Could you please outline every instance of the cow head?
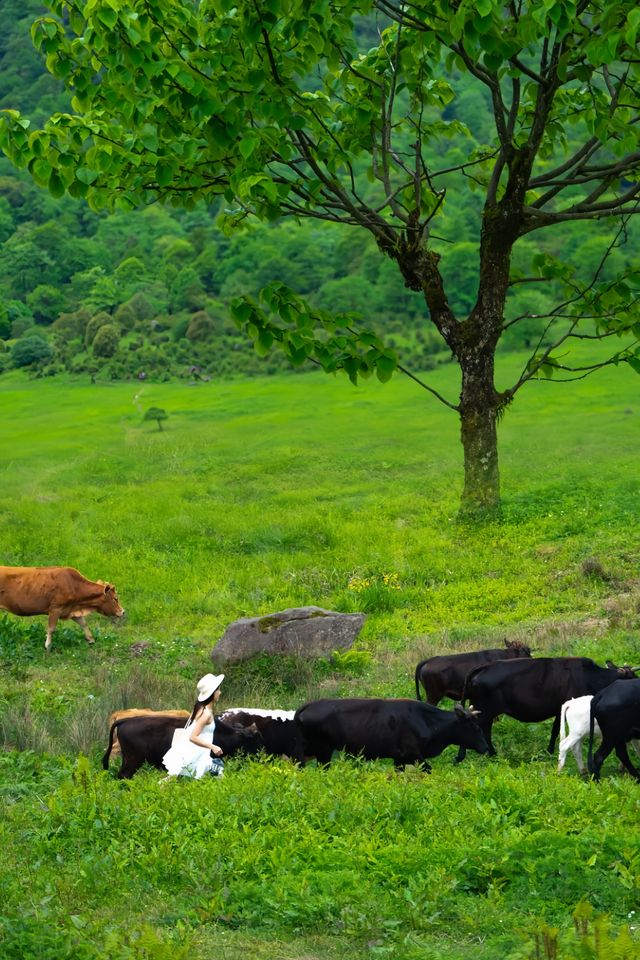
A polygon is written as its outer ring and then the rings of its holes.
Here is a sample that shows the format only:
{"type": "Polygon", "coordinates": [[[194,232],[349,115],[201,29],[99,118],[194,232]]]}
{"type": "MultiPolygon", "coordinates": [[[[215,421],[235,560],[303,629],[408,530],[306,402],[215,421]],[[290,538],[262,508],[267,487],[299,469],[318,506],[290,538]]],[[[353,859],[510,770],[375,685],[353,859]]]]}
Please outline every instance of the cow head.
{"type": "Polygon", "coordinates": [[[531,657],[531,648],[519,640],[510,641],[505,639],[505,647],[511,652],[514,657],[531,657]]]}
{"type": "Polygon", "coordinates": [[[622,666],[618,666],[611,661],[607,660],[606,665],[609,669],[616,670],[620,679],[636,679],[636,674],[640,668],[639,666],[632,667],[626,664],[622,666]]]}
{"type": "Polygon", "coordinates": [[[477,718],[480,713],[471,706],[467,709],[463,707],[459,702],[454,705],[454,711],[459,721],[457,733],[459,739],[454,742],[458,742],[460,746],[472,749],[481,754],[485,754],[489,752],[489,747],[483,732],[479,726],[477,718]]]}
{"type": "Polygon", "coordinates": [[[125,615],[125,611],[120,604],[118,596],[115,587],[111,584],[100,581],[97,582],[102,586],[102,591],[97,609],[105,616],[121,618],[125,615]]]}
{"type": "Polygon", "coordinates": [[[263,746],[263,739],[254,723],[246,727],[228,722],[216,717],[214,732],[214,743],[222,748],[224,756],[232,756],[241,752],[252,754],[259,752],[263,746]]]}

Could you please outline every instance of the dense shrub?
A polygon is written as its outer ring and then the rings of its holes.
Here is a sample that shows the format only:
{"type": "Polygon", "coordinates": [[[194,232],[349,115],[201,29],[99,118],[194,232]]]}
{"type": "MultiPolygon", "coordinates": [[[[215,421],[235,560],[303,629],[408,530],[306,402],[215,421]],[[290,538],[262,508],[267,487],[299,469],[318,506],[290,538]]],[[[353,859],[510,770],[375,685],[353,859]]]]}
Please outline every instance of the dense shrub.
{"type": "Polygon", "coordinates": [[[83,307],[74,311],[61,313],[53,323],[51,329],[65,339],[70,338],[80,338],[84,337],[87,324],[91,317],[90,311],[83,307]]]}
{"type": "Polygon", "coordinates": [[[16,341],[12,348],[11,355],[12,362],[15,367],[25,367],[30,366],[42,360],[49,360],[54,352],[48,342],[39,336],[30,336],[16,341]]]}
{"type": "Polygon", "coordinates": [[[198,311],[192,315],[186,330],[186,338],[192,341],[205,341],[210,337],[214,330],[214,324],[211,318],[206,311],[198,311]]]}
{"type": "Polygon", "coordinates": [[[141,292],[137,292],[122,306],[127,306],[135,317],[135,322],[151,319],[155,313],[155,309],[149,298],[141,292]]]}
{"type": "Polygon", "coordinates": [[[85,342],[87,346],[91,346],[98,331],[101,327],[107,324],[112,324],[113,318],[107,313],[102,311],[91,317],[86,326],[85,337],[85,342]]]}
{"type": "Polygon", "coordinates": [[[136,312],[129,302],[119,305],[113,317],[124,331],[132,330],[137,319],[136,312]]]}
{"type": "Polygon", "coordinates": [[[94,356],[106,358],[112,357],[118,350],[120,335],[117,325],[108,322],[99,328],[92,342],[92,349],[94,356]]]}

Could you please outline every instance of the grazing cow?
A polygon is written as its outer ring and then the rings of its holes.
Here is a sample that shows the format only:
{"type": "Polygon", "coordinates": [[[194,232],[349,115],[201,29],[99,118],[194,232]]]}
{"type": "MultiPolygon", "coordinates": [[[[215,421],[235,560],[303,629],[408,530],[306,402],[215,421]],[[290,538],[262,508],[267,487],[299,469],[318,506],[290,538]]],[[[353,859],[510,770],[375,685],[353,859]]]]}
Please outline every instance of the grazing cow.
{"type": "Polygon", "coordinates": [[[456,701],[461,700],[465,679],[469,672],[475,668],[494,661],[524,657],[531,658],[531,649],[521,642],[505,640],[505,648],[495,648],[457,654],[434,656],[419,662],[415,670],[416,699],[421,701],[420,684],[425,688],[427,703],[437,706],[444,696],[456,701]]]}
{"type": "MultiPolygon", "coordinates": [[[[560,731],[563,737],[559,745],[558,773],[563,769],[568,751],[572,751],[575,757],[579,772],[584,775],[586,771],[582,755],[582,744],[584,739],[589,733],[592,695],[570,699],[562,706],[560,720],[560,731]],[[563,735],[568,727],[567,736],[563,735]]],[[[640,757],[640,744],[634,739],[632,743],[636,752],[640,757]]],[[[600,736],[601,732],[597,723],[594,722],[594,735],[600,736]]]]}
{"type": "MultiPolygon", "coordinates": [[[[469,700],[475,710],[480,711],[479,723],[487,740],[490,754],[496,755],[490,735],[494,719],[504,713],[522,722],[538,722],[554,718],[548,750],[553,754],[560,725],[560,714],[563,703],[570,698],[595,693],[619,679],[634,679],[634,668],[609,666],[601,667],[588,657],[551,657],[495,662],[478,668],[471,672],[466,679],[463,700],[469,700]]],[[[462,749],[456,759],[460,760],[465,756],[462,749]]]]}
{"type": "MultiPolygon", "coordinates": [[[[129,708],[115,711],[109,716],[108,726],[109,732],[116,721],[141,716],[152,716],[175,717],[182,718],[183,725],[190,715],[189,711],[183,710],[166,710],[156,711],[144,708],[129,708]]],[[[111,758],[119,756],[121,752],[116,729],[114,732],[111,750],[111,758]]]]}
{"type": "Polygon", "coordinates": [[[590,735],[588,753],[588,768],[596,781],[600,779],[600,771],[605,758],[614,750],[623,766],[636,780],[640,780],[640,772],[630,761],[626,745],[631,739],[640,737],[640,678],[629,682],[616,681],[595,695],[591,703],[590,728],[590,735]],[[602,743],[593,756],[593,745],[596,723],[600,728],[602,735],[602,743]]]}
{"type": "Polygon", "coordinates": [[[488,748],[484,737],[471,711],[466,711],[458,704],[452,712],[408,699],[371,699],[347,698],[343,699],[326,699],[310,702],[297,709],[294,720],[297,730],[295,759],[302,763],[308,758],[314,757],[322,764],[328,764],[334,751],[341,750],[368,760],[390,757],[398,769],[407,764],[419,764],[429,771],[427,759],[437,756],[447,747],[453,744],[470,748],[485,754],[488,748]]]}
{"type": "Polygon", "coordinates": [[[45,648],[50,649],[52,636],[59,619],[71,619],[80,625],[88,643],[93,643],[94,639],[85,621],[85,616],[93,612],[98,612],[108,617],[123,618],[125,611],[121,606],[114,586],[102,581],[92,582],[72,567],[16,567],[0,566],[0,608],[19,616],[48,615],[48,623],[45,648]]]}
{"type": "Polygon", "coordinates": [[[263,742],[262,748],[265,754],[290,758],[294,757],[296,742],[296,725],[293,720],[295,712],[278,710],[269,711],[246,708],[236,708],[226,711],[219,716],[223,719],[246,728],[253,726],[258,730],[263,742]]]}
{"type": "MultiPolygon", "coordinates": [[[[111,727],[108,747],[103,759],[103,769],[108,769],[114,734],[117,729],[122,755],[122,764],[118,774],[119,779],[130,779],[145,762],[163,771],[162,758],[171,746],[174,731],[186,725],[184,719],[176,717],[142,716],[116,721],[111,727]]],[[[226,723],[216,717],[213,742],[222,749],[225,757],[229,757],[239,752],[256,753],[262,746],[262,739],[255,728],[226,723]]]]}

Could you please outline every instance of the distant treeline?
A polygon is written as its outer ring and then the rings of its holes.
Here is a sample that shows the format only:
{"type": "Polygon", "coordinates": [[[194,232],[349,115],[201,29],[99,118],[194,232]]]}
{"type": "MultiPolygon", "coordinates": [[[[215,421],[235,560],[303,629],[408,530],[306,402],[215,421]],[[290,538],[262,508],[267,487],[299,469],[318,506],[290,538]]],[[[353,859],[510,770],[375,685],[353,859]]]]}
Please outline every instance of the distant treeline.
{"type": "MultiPolygon", "coordinates": [[[[23,366],[42,376],[65,371],[112,378],[252,375],[291,369],[279,353],[260,359],[229,318],[228,301],[239,294],[254,294],[271,279],[281,279],[315,305],[330,311],[355,311],[388,342],[413,369],[426,369],[447,356],[444,344],[430,323],[422,296],[406,289],[394,263],[384,259],[371,238],[353,229],[320,222],[254,225],[228,238],[214,224],[220,208],[202,206],[191,212],[157,206],[109,215],[92,213],[83,203],[67,197],[55,199],[2,158],[0,174],[0,371],[23,366]]],[[[69,110],[66,94],[49,75],[31,45],[30,24],[44,8],[35,0],[5,0],[0,52],[0,107],[18,108],[38,126],[51,112],[69,110]]],[[[453,309],[464,316],[474,304],[477,280],[477,236],[482,197],[471,190],[463,195],[449,192],[436,230],[443,255],[441,265],[453,309]]],[[[611,230],[606,224],[576,224],[544,243],[556,245],[542,249],[535,238],[518,243],[515,268],[526,276],[534,257],[549,254],[575,265],[576,276],[587,277],[597,268],[611,230]]],[[[467,124],[479,145],[491,137],[491,111],[484,95],[466,78],[457,78],[457,98],[444,109],[447,119],[457,118],[467,124]]],[[[548,282],[515,292],[510,301],[510,315],[542,314],[560,300],[551,269],[548,282]]],[[[539,316],[512,326],[502,340],[506,350],[536,344],[545,326],[539,316]]],[[[638,260],[638,240],[631,237],[625,248],[613,251],[610,267],[617,269],[638,260]]],[[[442,167],[460,162],[460,142],[454,138],[435,145],[442,167]]],[[[363,45],[376,42],[376,24],[363,19],[357,26],[363,45]]]]}

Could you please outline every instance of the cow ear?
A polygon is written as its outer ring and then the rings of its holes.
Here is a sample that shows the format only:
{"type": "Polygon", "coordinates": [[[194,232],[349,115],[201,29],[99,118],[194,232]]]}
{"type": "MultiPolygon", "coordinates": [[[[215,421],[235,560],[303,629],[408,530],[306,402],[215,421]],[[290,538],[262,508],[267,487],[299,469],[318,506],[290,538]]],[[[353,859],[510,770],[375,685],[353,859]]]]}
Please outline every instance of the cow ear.
{"type": "Polygon", "coordinates": [[[112,591],[113,591],[113,587],[111,584],[105,583],[104,586],[104,593],[105,595],[112,591]]]}

